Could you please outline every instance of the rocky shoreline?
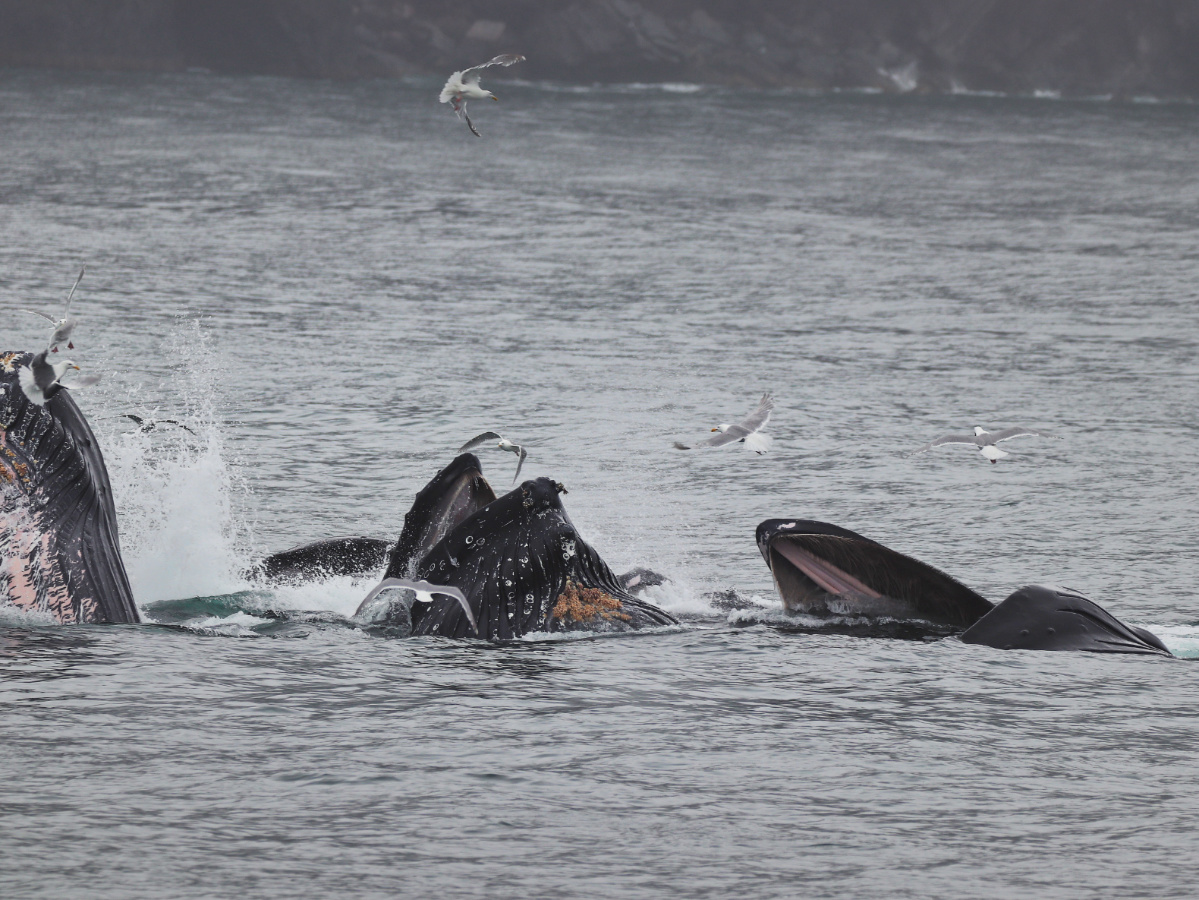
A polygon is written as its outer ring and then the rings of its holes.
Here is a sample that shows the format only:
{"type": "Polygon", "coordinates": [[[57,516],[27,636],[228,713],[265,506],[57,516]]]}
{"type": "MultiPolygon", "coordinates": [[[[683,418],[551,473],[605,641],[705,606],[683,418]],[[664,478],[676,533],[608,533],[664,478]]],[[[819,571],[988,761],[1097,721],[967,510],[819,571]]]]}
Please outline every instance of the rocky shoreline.
{"type": "Polygon", "coordinates": [[[688,82],[760,87],[878,89],[900,92],[998,91],[1017,93],[1055,91],[1063,94],[1199,98],[1199,0],[759,0],[687,2],[680,0],[463,0],[451,6],[431,0],[29,0],[0,0],[0,66],[173,70],[201,68],[217,72],[343,78],[440,75],[503,51],[526,54],[521,77],[572,82],[688,82]]]}

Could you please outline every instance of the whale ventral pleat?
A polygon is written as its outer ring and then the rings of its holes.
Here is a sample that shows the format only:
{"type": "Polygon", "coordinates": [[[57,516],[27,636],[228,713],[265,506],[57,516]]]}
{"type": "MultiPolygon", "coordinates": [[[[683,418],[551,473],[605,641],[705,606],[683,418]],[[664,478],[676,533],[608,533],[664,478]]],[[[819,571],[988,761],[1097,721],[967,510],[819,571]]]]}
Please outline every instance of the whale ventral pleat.
{"type": "Polygon", "coordinates": [[[58,391],[41,406],[31,402],[19,385],[20,369],[34,358],[32,353],[0,353],[0,465],[5,471],[0,480],[5,499],[9,579],[0,588],[0,601],[23,605],[30,600],[35,608],[50,612],[59,623],[135,623],[140,621],[120,552],[116,513],[103,455],[86,420],[68,389],[58,391]]]}
{"type": "Polygon", "coordinates": [[[1029,585],[1016,590],[961,636],[963,643],[980,644],[1001,649],[1017,649],[1058,651],[1067,650],[1108,653],[1172,655],[1159,638],[1146,630],[1126,625],[1090,599],[1074,591],[1039,585],[1029,585]]]}

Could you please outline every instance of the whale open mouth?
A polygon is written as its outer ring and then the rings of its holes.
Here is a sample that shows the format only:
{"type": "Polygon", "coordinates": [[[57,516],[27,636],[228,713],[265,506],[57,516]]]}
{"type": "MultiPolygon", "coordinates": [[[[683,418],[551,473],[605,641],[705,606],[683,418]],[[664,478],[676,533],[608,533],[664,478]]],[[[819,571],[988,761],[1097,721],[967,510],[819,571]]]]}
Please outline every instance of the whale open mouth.
{"type": "Polygon", "coordinates": [[[817,616],[867,617],[876,619],[917,620],[940,626],[966,628],[991,609],[991,603],[943,572],[854,533],[824,523],[796,521],[783,524],[763,523],[759,541],[786,611],[817,616]]]}
{"type": "MultiPolygon", "coordinates": [[[[899,619],[918,618],[919,614],[914,605],[902,598],[891,597],[871,587],[859,578],[805,546],[802,538],[782,537],[770,543],[771,566],[779,593],[788,612],[800,612],[813,615],[829,615],[883,617],[899,619]]],[[[822,544],[842,539],[824,537],[822,544]]]]}

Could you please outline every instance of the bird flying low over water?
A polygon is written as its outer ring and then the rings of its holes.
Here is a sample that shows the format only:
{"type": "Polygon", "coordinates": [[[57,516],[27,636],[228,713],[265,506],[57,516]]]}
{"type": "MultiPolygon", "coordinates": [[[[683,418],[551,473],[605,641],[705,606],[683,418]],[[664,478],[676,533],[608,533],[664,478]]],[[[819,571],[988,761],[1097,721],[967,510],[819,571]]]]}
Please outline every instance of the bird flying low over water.
{"type": "Polygon", "coordinates": [[[913,452],[913,454],[926,452],[939,446],[954,444],[972,445],[977,447],[981,455],[994,464],[1008,453],[998,448],[997,443],[1022,436],[1037,436],[1053,438],[1057,436],[1022,427],[1012,427],[993,432],[988,432],[980,426],[975,426],[973,435],[946,435],[913,452]]]}
{"type": "Polygon", "coordinates": [[[735,442],[744,442],[747,449],[763,455],[772,446],[772,437],[760,432],[769,421],[774,404],[772,395],[768,393],[763,395],[757,407],[741,422],[733,425],[721,424],[710,431],[719,433],[712,437],[689,446],[678,442],[673,443],[676,449],[684,450],[716,447],[735,442]]]}
{"type": "Polygon", "coordinates": [[[364,599],[358,609],[364,608],[383,591],[394,588],[411,590],[415,595],[415,602],[432,603],[435,599],[434,594],[448,597],[459,603],[476,635],[478,634],[478,626],[472,609],[466,597],[457,587],[433,584],[423,580],[413,581],[396,578],[384,578],[364,599]]]}
{"type": "Polygon", "coordinates": [[[25,308],[18,308],[19,310],[39,316],[50,322],[53,328],[47,349],[53,353],[58,353],[58,345],[66,343],[69,350],[75,348],[71,340],[71,334],[78,321],[70,316],[70,308],[74,294],[87,269],[84,265],[68,295],[63,318],[56,320],[51,316],[39,311],[25,308]]]}
{"type": "Polygon", "coordinates": [[[480,133],[476,130],[467,112],[467,100],[488,98],[499,101],[497,97],[491,92],[479,86],[482,70],[492,66],[510,66],[525,59],[524,55],[512,54],[504,54],[495,57],[489,61],[477,66],[453,73],[447,81],[441,92],[439,99],[441,103],[450,103],[456,114],[465,121],[472,133],[477,137],[481,137],[480,133]]]}
{"type": "Polygon", "coordinates": [[[510,441],[493,431],[488,431],[477,436],[462,446],[457,452],[461,454],[482,446],[496,440],[496,448],[516,454],[519,458],[518,465],[513,480],[515,484],[524,462],[527,457],[527,451],[521,446],[510,441]]]}
{"type": "Polygon", "coordinates": [[[133,414],[120,414],[115,418],[125,418],[130,420],[137,426],[137,430],[146,433],[153,431],[160,425],[167,424],[176,426],[194,435],[197,433],[186,425],[176,420],[147,418],[133,414]]]}

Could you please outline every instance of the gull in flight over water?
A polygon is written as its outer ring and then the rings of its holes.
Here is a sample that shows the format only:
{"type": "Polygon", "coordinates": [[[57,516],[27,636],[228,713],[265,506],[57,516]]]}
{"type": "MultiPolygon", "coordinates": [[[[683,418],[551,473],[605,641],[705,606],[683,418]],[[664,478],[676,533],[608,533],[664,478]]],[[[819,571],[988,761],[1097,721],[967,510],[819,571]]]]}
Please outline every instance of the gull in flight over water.
{"type": "Polygon", "coordinates": [[[459,589],[452,586],[436,585],[423,580],[413,581],[396,578],[384,578],[364,599],[360,605],[360,609],[366,605],[385,590],[399,588],[411,590],[416,595],[416,602],[433,603],[436,595],[448,597],[457,601],[463,610],[474,632],[478,635],[477,623],[472,609],[467,599],[459,589]]]}
{"type": "Polygon", "coordinates": [[[125,418],[131,420],[137,426],[137,430],[146,433],[155,430],[159,425],[166,424],[174,425],[185,430],[195,436],[196,432],[186,425],[176,420],[147,418],[134,414],[120,414],[114,418],[125,418]]]}
{"type": "Polygon", "coordinates": [[[758,405],[742,422],[735,424],[721,424],[710,431],[719,433],[712,437],[689,446],[678,442],[673,443],[676,449],[684,450],[716,447],[735,442],[744,442],[747,449],[763,455],[772,446],[772,438],[761,431],[769,421],[774,404],[772,395],[768,393],[763,395],[758,405]]]}
{"type": "Polygon", "coordinates": [[[53,327],[53,331],[47,348],[50,352],[57,353],[59,344],[66,343],[69,350],[75,348],[70,339],[77,320],[70,316],[70,308],[74,294],[86,271],[86,265],[81,270],[68,296],[63,318],[56,320],[51,316],[39,311],[25,308],[18,308],[19,310],[39,316],[50,322],[53,327]]]}
{"type": "Polygon", "coordinates": [[[1022,427],[1012,427],[993,432],[989,432],[980,426],[974,426],[973,435],[946,435],[913,452],[913,454],[926,452],[940,446],[952,444],[972,445],[977,447],[981,455],[994,464],[1008,453],[998,448],[997,443],[1022,436],[1037,436],[1053,438],[1057,436],[1022,427]]]}
{"type": "Polygon", "coordinates": [[[498,101],[498,97],[488,90],[481,88],[479,82],[484,69],[493,66],[509,66],[525,60],[524,55],[512,54],[504,54],[495,57],[486,63],[461,71],[454,72],[447,81],[440,94],[440,103],[450,103],[455,113],[466,122],[471,132],[477,137],[482,137],[475,128],[466,110],[468,100],[489,98],[498,101]]]}
{"type": "Polygon", "coordinates": [[[527,455],[525,448],[510,441],[494,431],[488,431],[477,436],[459,448],[458,453],[463,453],[496,440],[496,448],[516,454],[519,459],[513,481],[515,484],[527,455]]]}

